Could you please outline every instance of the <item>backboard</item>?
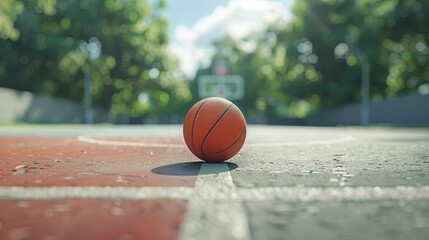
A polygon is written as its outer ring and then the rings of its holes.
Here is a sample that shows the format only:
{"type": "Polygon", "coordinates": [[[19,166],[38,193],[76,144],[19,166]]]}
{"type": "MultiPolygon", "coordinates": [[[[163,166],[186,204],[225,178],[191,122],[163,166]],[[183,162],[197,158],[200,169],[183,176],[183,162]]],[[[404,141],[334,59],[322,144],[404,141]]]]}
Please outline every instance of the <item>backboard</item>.
{"type": "Polygon", "coordinates": [[[199,78],[198,83],[198,94],[200,98],[213,97],[221,97],[225,98],[229,100],[241,100],[244,96],[244,82],[242,77],[238,75],[204,75],[199,78]]]}

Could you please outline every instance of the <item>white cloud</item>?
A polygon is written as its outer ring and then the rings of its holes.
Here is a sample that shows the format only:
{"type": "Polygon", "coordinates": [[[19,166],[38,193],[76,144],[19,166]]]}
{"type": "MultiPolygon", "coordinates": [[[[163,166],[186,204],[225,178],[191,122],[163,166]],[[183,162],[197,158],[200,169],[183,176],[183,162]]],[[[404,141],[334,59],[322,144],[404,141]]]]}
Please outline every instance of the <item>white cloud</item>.
{"type": "Polygon", "coordinates": [[[228,36],[237,42],[244,49],[250,51],[254,44],[242,40],[253,34],[262,33],[269,24],[277,23],[284,24],[291,19],[291,15],[289,11],[282,2],[278,1],[252,0],[230,0],[226,6],[219,6],[210,14],[196,22],[193,26],[189,27],[184,25],[179,25],[174,31],[173,40],[168,49],[179,58],[181,70],[189,77],[193,77],[196,71],[200,65],[207,65],[214,51],[211,45],[212,41],[218,39],[228,36]]]}

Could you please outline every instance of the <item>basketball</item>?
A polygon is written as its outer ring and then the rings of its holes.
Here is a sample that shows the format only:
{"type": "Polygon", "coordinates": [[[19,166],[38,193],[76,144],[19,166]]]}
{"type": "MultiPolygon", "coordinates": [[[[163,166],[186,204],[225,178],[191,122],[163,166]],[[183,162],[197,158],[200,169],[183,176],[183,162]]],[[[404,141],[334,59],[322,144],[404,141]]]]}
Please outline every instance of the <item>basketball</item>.
{"type": "Polygon", "coordinates": [[[202,99],[190,108],[185,117],[183,127],[183,134],[185,142],[190,151],[198,158],[207,162],[223,162],[235,156],[240,150],[245,142],[246,134],[246,124],[245,119],[239,108],[234,104],[226,99],[215,97],[202,99]]]}

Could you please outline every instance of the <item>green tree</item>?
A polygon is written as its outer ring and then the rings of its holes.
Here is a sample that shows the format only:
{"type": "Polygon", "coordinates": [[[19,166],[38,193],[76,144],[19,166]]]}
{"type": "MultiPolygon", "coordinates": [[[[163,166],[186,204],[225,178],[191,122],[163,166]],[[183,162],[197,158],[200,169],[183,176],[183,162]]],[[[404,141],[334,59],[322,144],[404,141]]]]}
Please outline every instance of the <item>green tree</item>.
{"type": "Polygon", "coordinates": [[[17,40],[19,37],[19,31],[13,26],[15,21],[17,17],[23,10],[23,3],[19,1],[13,0],[4,0],[0,6],[0,39],[6,39],[17,40]]]}
{"type": "Polygon", "coordinates": [[[239,74],[244,77],[246,86],[245,98],[241,103],[245,112],[251,115],[261,113],[293,117],[304,117],[312,111],[321,108],[329,108],[352,102],[359,102],[361,95],[361,63],[360,54],[364,54],[368,60],[371,68],[370,77],[371,100],[378,100],[404,93],[413,92],[422,85],[429,84],[429,34],[429,2],[412,0],[367,0],[359,1],[337,0],[297,0],[292,10],[295,16],[290,23],[271,25],[263,35],[250,37],[256,44],[253,51],[243,51],[233,41],[226,39],[216,42],[217,50],[227,59],[234,74],[239,74]],[[347,43],[353,50],[343,58],[335,54],[335,48],[342,43],[347,43]]]}
{"type": "Polygon", "coordinates": [[[428,38],[427,34],[429,5],[428,1],[416,1],[412,0],[398,1],[368,1],[324,0],[325,1],[306,0],[304,1],[297,1],[294,7],[296,18],[290,30],[283,33],[285,35],[289,34],[289,41],[283,43],[288,48],[288,58],[292,72],[298,67],[302,74],[293,74],[286,79],[290,80],[297,79],[309,83],[313,80],[309,87],[312,93],[306,93],[302,96],[297,96],[302,91],[287,92],[287,89],[294,89],[298,83],[285,82],[283,89],[287,94],[302,98],[311,103],[311,99],[319,103],[319,107],[331,107],[346,103],[360,101],[360,60],[356,51],[352,52],[344,59],[335,58],[334,49],[339,44],[345,42],[364,53],[369,61],[371,68],[371,96],[373,100],[394,96],[398,94],[415,90],[418,84],[429,80],[425,75],[428,70],[427,54],[428,38]],[[303,57],[300,51],[300,45],[307,40],[312,46],[313,53],[317,56],[317,61],[313,65],[303,57]],[[291,45],[290,36],[294,36],[298,41],[291,45]],[[317,74],[307,73],[314,68],[317,74]],[[317,77],[312,79],[312,75],[317,77]]]}
{"type": "Polygon", "coordinates": [[[167,2],[160,0],[151,4],[147,1],[132,0],[126,1],[109,0],[79,1],[72,0],[52,1],[22,0],[23,12],[17,16],[14,27],[20,34],[19,39],[6,39],[0,46],[0,70],[1,85],[18,89],[27,90],[46,95],[66,98],[76,101],[83,101],[83,80],[86,74],[90,74],[92,78],[94,104],[110,109],[112,113],[118,113],[136,116],[151,112],[162,114],[175,113],[176,107],[189,100],[190,94],[188,87],[176,72],[176,61],[166,54],[165,48],[168,42],[167,30],[168,23],[163,14],[167,2]],[[91,58],[88,48],[91,41],[101,43],[101,56],[91,58]]]}

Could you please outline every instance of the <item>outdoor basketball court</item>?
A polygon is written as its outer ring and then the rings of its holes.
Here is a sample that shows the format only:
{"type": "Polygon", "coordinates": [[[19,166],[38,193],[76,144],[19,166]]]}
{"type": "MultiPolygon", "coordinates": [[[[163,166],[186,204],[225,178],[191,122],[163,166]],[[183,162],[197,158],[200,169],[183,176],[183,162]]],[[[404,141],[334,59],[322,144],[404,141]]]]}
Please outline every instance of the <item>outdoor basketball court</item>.
{"type": "Polygon", "coordinates": [[[195,158],[183,143],[181,125],[107,126],[35,126],[4,126],[0,128],[0,239],[41,239],[46,240],[65,239],[304,239],[426,239],[429,235],[429,130],[416,128],[351,127],[347,128],[288,127],[274,126],[249,126],[246,143],[239,154],[225,163],[217,164],[204,163],[195,158]]]}

